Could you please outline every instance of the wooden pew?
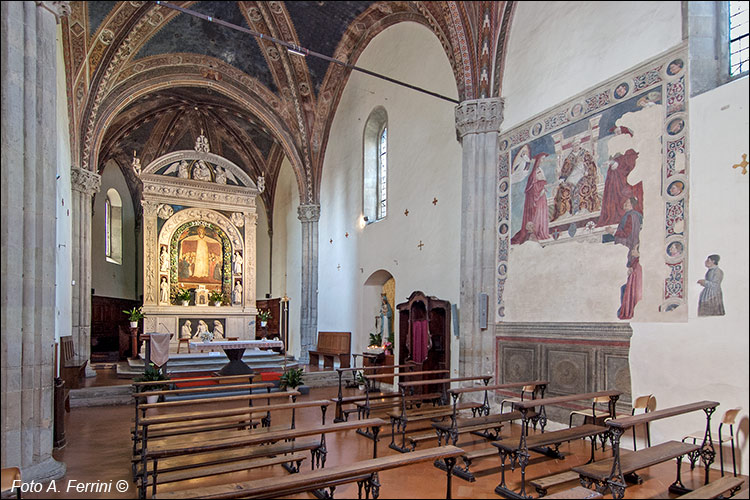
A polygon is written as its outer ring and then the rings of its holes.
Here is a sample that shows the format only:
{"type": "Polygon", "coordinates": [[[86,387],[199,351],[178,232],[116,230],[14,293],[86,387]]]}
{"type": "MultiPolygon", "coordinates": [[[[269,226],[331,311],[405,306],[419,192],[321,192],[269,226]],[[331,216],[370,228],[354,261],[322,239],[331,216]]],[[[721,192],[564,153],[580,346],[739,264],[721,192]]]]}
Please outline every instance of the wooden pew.
{"type": "MultiPolygon", "coordinates": [[[[490,415],[489,391],[497,391],[520,388],[529,385],[537,385],[542,397],[549,381],[531,381],[492,385],[477,386],[451,389],[447,392],[451,395],[454,407],[450,422],[437,422],[431,423],[437,435],[439,445],[444,442],[456,446],[459,434],[470,433],[489,440],[496,440],[503,423],[521,418],[521,412],[515,411],[490,415]],[[484,401],[478,417],[458,419],[458,408],[457,403],[462,394],[484,391],[484,401]],[[488,430],[493,430],[495,434],[488,434],[488,430]]],[[[471,482],[475,481],[475,477],[469,469],[474,460],[481,458],[481,454],[464,460],[464,467],[455,466],[454,475],[471,482]]],[[[496,448],[488,448],[486,456],[496,456],[496,448]]],[[[409,440],[419,442],[427,439],[420,436],[414,436],[409,440]]],[[[436,462],[435,466],[440,468],[442,463],[436,462]]],[[[535,415],[529,415],[533,421],[535,415]]],[[[535,393],[532,397],[536,397],[535,393]]]]}
{"type": "Polygon", "coordinates": [[[484,413],[484,405],[477,403],[462,403],[451,406],[447,405],[447,387],[452,383],[482,380],[486,386],[493,376],[486,375],[482,376],[476,376],[422,380],[418,381],[399,382],[399,388],[402,395],[400,411],[393,411],[388,413],[391,423],[392,430],[390,448],[403,453],[413,451],[414,446],[407,446],[406,428],[409,422],[415,422],[438,419],[443,419],[462,409],[470,409],[474,417],[484,413]],[[433,399],[434,395],[439,395],[442,406],[438,408],[421,408],[411,410],[407,409],[407,402],[411,400],[424,400],[428,398],[433,399]],[[424,394],[414,394],[414,388],[439,385],[443,388],[442,393],[424,394]],[[396,443],[395,438],[397,433],[401,433],[401,446],[396,443]]]}
{"type": "Polygon", "coordinates": [[[330,366],[334,368],[336,359],[339,359],[339,367],[346,368],[350,367],[351,347],[351,332],[326,332],[320,331],[318,335],[317,345],[315,349],[308,351],[310,358],[310,364],[319,364],[319,357],[323,358],[324,367],[330,366]]]}
{"type": "MultiPolygon", "coordinates": [[[[329,498],[333,498],[333,491],[337,485],[357,482],[361,493],[363,487],[368,494],[371,490],[374,498],[378,498],[380,486],[378,474],[379,472],[409,465],[441,459],[447,462],[446,470],[451,470],[456,457],[462,453],[462,449],[451,446],[444,446],[419,451],[405,455],[393,455],[361,461],[329,468],[299,473],[281,478],[275,477],[225,485],[213,486],[184,491],[161,494],[157,498],[166,500],[190,498],[217,499],[240,498],[285,498],[298,493],[320,490],[326,488],[330,490],[329,498]]],[[[446,498],[452,499],[452,475],[447,473],[446,498]]]]}
{"type": "Polygon", "coordinates": [[[514,402],[514,406],[521,414],[521,434],[519,442],[502,441],[490,443],[498,450],[501,460],[501,482],[495,489],[496,494],[509,498],[526,498],[526,468],[528,464],[531,450],[553,458],[563,458],[558,450],[559,444],[568,441],[587,438],[591,439],[591,463],[594,459],[595,438],[607,432],[607,427],[588,424],[577,427],[528,436],[528,428],[531,418],[531,414],[536,408],[540,408],[538,414],[544,415],[544,406],[579,400],[587,400],[603,396],[609,397],[609,405],[610,411],[613,415],[615,406],[621,392],[609,390],[596,392],[553,397],[514,402]],[[505,485],[505,462],[509,456],[512,464],[517,462],[521,469],[521,485],[520,492],[513,491],[505,485]],[[554,450],[548,447],[552,445],[554,450]]]}
{"type": "Polygon", "coordinates": [[[711,401],[701,401],[628,417],[611,420],[606,423],[610,433],[612,444],[613,458],[573,468],[580,476],[581,484],[588,487],[593,486],[602,494],[608,489],[617,500],[623,498],[627,482],[641,482],[635,471],[677,458],[677,476],[675,481],[669,488],[670,492],[680,494],[688,492],[681,480],[681,465],[682,457],[689,454],[699,454],[705,468],[705,484],[708,484],[709,469],[715,455],[710,430],[710,417],[720,403],[711,401]],[[706,428],[704,440],[701,445],[683,443],[679,441],[670,441],[644,449],[625,454],[620,451],[620,438],[626,430],[633,426],[661,419],[703,410],[706,415],[706,428]]]}
{"type": "MultiPolygon", "coordinates": [[[[243,437],[234,436],[227,439],[215,439],[201,443],[189,443],[185,446],[158,443],[154,446],[144,447],[141,457],[141,469],[148,472],[148,461],[153,463],[151,477],[157,476],[159,462],[169,458],[195,456],[216,452],[216,457],[239,449],[248,450],[257,450],[271,444],[286,440],[288,441],[320,434],[319,444],[312,450],[312,467],[324,467],[327,453],[325,435],[332,432],[338,432],[358,429],[364,427],[371,428],[375,438],[373,445],[373,456],[377,456],[377,438],[380,428],[386,422],[381,419],[368,419],[363,420],[316,426],[302,429],[286,429],[260,433],[249,433],[243,437]]],[[[153,482],[141,481],[139,488],[140,498],[145,498],[147,484],[151,484],[153,489],[157,483],[153,482]]]]}
{"type": "Polygon", "coordinates": [[[62,336],[60,339],[61,363],[61,377],[65,382],[65,387],[67,390],[80,388],[80,380],[84,375],[85,368],[87,364],[88,360],[76,355],[74,349],[74,345],[72,336],[62,336]]]}
{"type": "MultiPolygon", "coordinates": [[[[401,372],[393,374],[385,374],[363,375],[366,387],[366,398],[364,402],[358,400],[354,403],[358,410],[358,415],[360,419],[370,417],[372,411],[377,410],[384,410],[403,405],[402,398],[403,394],[400,390],[397,396],[387,396],[394,399],[392,401],[379,403],[375,405],[371,404],[370,395],[372,384],[383,379],[390,379],[394,377],[399,379],[417,377],[445,375],[451,372],[448,370],[429,370],[427,371],[415,371],[401,372]]],[[[373,438],[364,431],[359,433],[369,438],[373,438]]],[[[440,395],[431,394],[426,396],[436,398],[440,395]]],[[[411,404],[422,404],[420,399],[417,403],[407,402],[411,404]]],[[[414,402],[419,398],[413,398],[414,402]]]]}
{"type": "Polygon", "coordinates": [[[705,499],[711,499],[721,497],[728,491],[730,492],[730,497],[737,493],[744,482],[744,478],[732,476],[724,476],[676,498],[694,500],[705,499]]]}
{"type": "MultiPolygon", "coordinates": [[[[368,396],[366,395],[343,397],[343,376],[344,372],[352,372],[354,385],[356,385],[356,373],[360,371],[364,374],[364,372],[377,370],[385,368],[388,369],[395,369],[419,367],[419,365],[410,362],[410,364],[394,365],[382,365],[363,367],[337,368],[338,380],[338,394],[336,399],[332,399],[336,404],[334,422],[339,422],[348,420],[348,414],[352,411],[346,411],[342,408],[344,404],[350,404],[366,400],[368,396]]],[[[396,397],[400,395],[397,391],[390,393],[382,393],[370,395],[375,399],[382,398],[396,397]]]]}
{"type": "MultiPolygon", "coordinates": [[[[158,484],[176,482],[279,464],[290,472],[298,472],[301,462],[306,458],[299,452],[306,451],[315,452],[321,445],[314,440],[286,442],[249,449],[235,450],[230,453],[223,451],[187,457],[172,457],[143,462],[144,456],[135,456],[132,460],[142,466],[137,475],[137,481],[146,487],[151,486],[154,494],[158,484]]],[[[274,436],[281,432],[288,432],[295,429],[292,421],[292,427],[270,427],[258,429],[211,432],[176,438],[151,439],[149,430],[160,425],[173,425],[178,422],[194,424],[204,418],[212,418],[212,412],[193,412],[181,416],[182,420],[175,415],[146,418],[143,421],[144,434],[147,438],[144,447],[164,449],[181,448],[187,445],[199,446],[235,439],[242,439],[250,435],[257,437],[263,435],[274,436]]],[[[297,409],[317,406],[321,408],[322,424],[325,425],[325,409],[332,403],[328,400],[318,400],[258,407],[257,409],[266,412],[297,409]]],[[[244,409],[246,418],[251,409],[244,409]]]]}

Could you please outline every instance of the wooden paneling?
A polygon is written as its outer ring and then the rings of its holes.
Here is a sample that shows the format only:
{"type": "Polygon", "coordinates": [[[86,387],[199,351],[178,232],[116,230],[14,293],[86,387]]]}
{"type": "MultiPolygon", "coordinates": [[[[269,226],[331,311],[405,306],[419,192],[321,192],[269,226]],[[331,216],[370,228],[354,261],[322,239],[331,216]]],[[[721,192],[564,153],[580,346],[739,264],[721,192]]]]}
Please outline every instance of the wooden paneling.
{"type": "Polygon", "coordinates": [[[142,305],[139,301],[134,300],[97,296],[93,295],[92,300],[91,345],[92,358],[96,358],[96,353],[118,353],[119,359],[125,359],[126,352],[122,352],[120,338],[120,328],[125,332],[129,332],[129,319],[123,311],[142,305]]]}

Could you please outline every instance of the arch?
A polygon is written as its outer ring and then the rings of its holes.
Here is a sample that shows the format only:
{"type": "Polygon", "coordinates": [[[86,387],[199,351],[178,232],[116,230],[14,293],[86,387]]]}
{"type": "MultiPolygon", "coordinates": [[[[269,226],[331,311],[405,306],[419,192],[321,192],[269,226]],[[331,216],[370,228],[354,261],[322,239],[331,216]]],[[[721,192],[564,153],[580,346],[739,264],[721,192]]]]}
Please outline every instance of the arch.
{"type": "MultiPolygon", "coordinates": [[[[117,115],[121,112],[134,100],[155,91],[176,87],[199,87],[212,89],[241,104],[268,128],[281,145],[285,155],[289,158],[296,177],[301,200],[310,200],[311,189],[302,157],[296,146],[296,139],[284,122],[274,111],[268,109],[265,103],[261,99],[239,86],[222,79],[218,81],[206,79],[203,75],[182,73],[173,75],[167,80],[161,70],[168,68],[174,69],[174,64],[168,64],[165,59],[164,66],[151,67],[140,74],[143,78],[135,82],[126,79],[110,92],[95,118],[91,140],[92,144],[89,165],[97,165],[99,152],[106,131],[117,115]]],[[[227,66],[224,62],[216,61],[216,66],[227,66]]],[[[193,65],[189,65],[194,69],[201,69],[193,65]]]]}
{"type": "Polygon", "coordinates": [[[387,212],[380,209],[381,195],[382,182],[386,184],[387,191],[387,160],[384,173],[381,168],[382,157],[383,153],[387,156],[387,152],[381,150],[382,137],[385,132],[387,139],[388,116],[384,107],[378,106],[371,112],[366,121],[363,132],[363,183],[362,190],[363,194],[362,205],[363,213],[369,223],[384,218],[387,212]]]}
{"type": "Polygon", "coordinates": [[[143,174],[156,174],[162,167],[184,160],[202,160],[211,164],[218,165],[234,174],[246,187],[257,189],[257,185],[242,168],[224,157],[208,152],[204,152],[192,150],[181,150],[166,154],[154,160],[143,170],[143,174]]]}

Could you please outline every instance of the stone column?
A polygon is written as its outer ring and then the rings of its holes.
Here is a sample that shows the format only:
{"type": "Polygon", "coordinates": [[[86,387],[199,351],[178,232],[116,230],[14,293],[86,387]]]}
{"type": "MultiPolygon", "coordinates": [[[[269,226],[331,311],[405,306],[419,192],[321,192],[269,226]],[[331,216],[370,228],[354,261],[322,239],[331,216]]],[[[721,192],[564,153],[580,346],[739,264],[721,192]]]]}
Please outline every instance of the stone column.
{"type": "Polygon", "coordinates": [[[317,330],[318,302],[318,223],[320,216],[320,205],[299,205],[298,210],[298,217],[302,224],[301,300],[300,307],[301,321],[300,325],[301,341],[300,363],[309,364],[309,350],[316,346],[317,330]]]}
{"type": "Polygon", "coordinates": [[[86,366],[86,376],[91,377],[96,375],[91,366],[90,356],[91,312],[91,237],[92,215],[92,196],[100,190],[101,178],[97,173],[76,167],[71,167],[72,202],[72,253],[73,258],[72,273],[74,283],[72,287],[72,331],[74,346],[77,355],[90,360],[86,366]]]}
{"type": "Polygon", "coordinates": [[[462,145],[462,195],[459,324],[460,328],[460,374],[466,376],[471,376],[495,373],[494,336],[495,268],[495,247],[497,166],[499,157],[498,136],[503,117],[503,101],[499,97],[465,101],[455,108],[457,136],[462,145]],[[481,330],[479,322],[479,293],[485,293],[489,295],[488,316],[488,329],[481,330]]]}
{"type": "Polygon", "coordinates": [[[24,481],[41,481],[62,477],[66,466],[52,458],[53,438],[53,395],[55,327],[56,227],[56,187],[57,149],[55,139],[58,135],[56,115],[56,15],[47,2],[3,2],[0,8],[2,23],[1,47],[2,57],[2,136],[0,178],[1,209],[0,234],[2,253],[0,257],[1,291],[0,341],[2,348],[0,383],[2,432],[1,467],[20,467],[24,481]]]}

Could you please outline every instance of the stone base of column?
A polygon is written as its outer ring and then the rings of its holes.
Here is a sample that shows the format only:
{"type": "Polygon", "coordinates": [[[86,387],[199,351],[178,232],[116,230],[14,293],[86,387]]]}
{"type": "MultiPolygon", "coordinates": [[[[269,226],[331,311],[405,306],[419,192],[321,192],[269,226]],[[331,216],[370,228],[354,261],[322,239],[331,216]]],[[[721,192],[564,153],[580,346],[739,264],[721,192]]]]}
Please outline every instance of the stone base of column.
{"type": "Polygon", "coordinates": [[[40,463],[31,465],[21,469],[21,475],[23,482],[27,483],[31,481],[44,482],[48,482],[52,480],[61,478],[65,475],[67,468],[65,463],[58,461],[51,457],[50,457],[40,463]]]}

